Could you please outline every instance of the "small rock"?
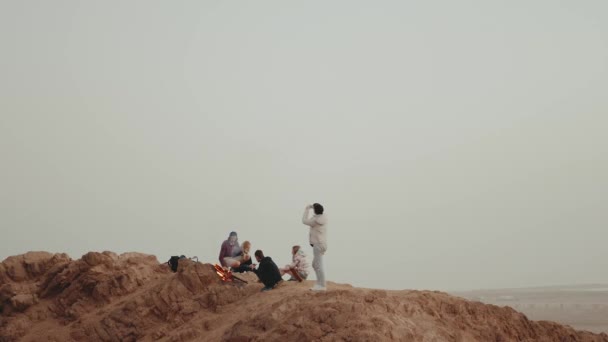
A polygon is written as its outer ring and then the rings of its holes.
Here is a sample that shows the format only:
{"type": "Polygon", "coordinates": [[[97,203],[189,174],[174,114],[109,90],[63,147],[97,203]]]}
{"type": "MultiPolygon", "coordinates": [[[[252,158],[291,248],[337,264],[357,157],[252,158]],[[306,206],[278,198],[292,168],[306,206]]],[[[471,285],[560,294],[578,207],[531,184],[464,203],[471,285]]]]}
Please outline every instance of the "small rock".
{"type": "Polygon", "coordinates": [[[36,295],[28,294],[19,294],[17,295],[12,297],[10,301],[11,302],[11,306],[17,311],[21,312],[25,310],[29,307],[37,303],[38,301],[37,297],[36,295]]]}

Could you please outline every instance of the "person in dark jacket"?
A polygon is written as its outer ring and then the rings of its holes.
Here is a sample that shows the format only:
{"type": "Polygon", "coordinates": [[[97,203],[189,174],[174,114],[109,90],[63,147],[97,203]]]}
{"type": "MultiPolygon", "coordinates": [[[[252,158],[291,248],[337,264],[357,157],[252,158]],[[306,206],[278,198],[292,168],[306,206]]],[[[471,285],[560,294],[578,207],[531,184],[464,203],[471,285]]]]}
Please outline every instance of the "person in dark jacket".
{"type": "Polygon", "coordinates": [[[256,260],[258,261],[259,265],[257,269],[253,270],[264,285],[265,285],[262,291],[267,291],[273,289],[278,283],[282,281],[282,278],[278,267],[270,257],[265,257],[262,250],[257,250],[255,253],[256,260]]]}

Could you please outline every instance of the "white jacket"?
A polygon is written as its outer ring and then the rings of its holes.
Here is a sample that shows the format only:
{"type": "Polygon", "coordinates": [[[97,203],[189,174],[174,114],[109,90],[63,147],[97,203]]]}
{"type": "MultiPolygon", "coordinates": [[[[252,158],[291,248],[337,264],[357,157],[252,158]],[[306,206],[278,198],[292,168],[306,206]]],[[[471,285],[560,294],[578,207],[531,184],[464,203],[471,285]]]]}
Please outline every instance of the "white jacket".
{"type": "Polygon", "coordinates": [[[303,224],[310,226],[309,238],[310,244],[315,245],[320,245],[324,253],[327,249],[327,218],[324,214],[318,215],[314,215],[309,218],[309,213],[311,208],[307,207],[304,212],[302,220],[303,224]]]}
{"type": "Polygon", "coordinates": [[[292,262],[289,266],[289,268],[295,268],[299,271],[306,274],[309,274],[310,269],[310,265],[307,260],[304,251],[301,249],[294,254],[292,258],[292,262]]]}

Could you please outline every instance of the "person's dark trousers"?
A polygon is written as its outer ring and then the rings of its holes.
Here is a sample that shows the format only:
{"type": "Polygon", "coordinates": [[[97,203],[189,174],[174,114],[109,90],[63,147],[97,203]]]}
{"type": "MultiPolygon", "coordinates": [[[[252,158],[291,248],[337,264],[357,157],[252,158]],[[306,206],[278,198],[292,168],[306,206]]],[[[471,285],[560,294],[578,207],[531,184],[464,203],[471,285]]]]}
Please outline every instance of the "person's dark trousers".
{"type": "Polygon", "coordinates": [[[250,267],[250,265],[241,265],[237,268],[232,269],[233,272],[237,273],[241,273],[253,271],[252,270],[250,267]]]}
{"type": "Polygon", "coordinates": [[[241,263],[239,267],[235,268],[232,269],[233,272],[240,273],[248,272],[252,271],[252,270],[250,266],[252,265],[252,260],[250,257],[248,260],[241,263]]]}

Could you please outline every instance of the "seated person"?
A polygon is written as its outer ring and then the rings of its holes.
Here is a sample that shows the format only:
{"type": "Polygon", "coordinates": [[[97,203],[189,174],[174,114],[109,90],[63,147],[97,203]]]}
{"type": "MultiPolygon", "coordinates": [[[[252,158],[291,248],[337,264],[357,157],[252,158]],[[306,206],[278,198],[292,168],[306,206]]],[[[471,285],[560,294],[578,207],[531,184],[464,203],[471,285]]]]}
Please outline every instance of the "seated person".
{"type": "Polygon", "coordinates": [[[221,264],[224,268],[231,267],[239,267],[241,262],[242,258],[237,255],[241,255],[241,249],[238,242],[238,238],[237,233],[233,231],[229,235],[228,239],[222,243],[219,256],[219,260],[221,264]]]}
{"type": "Polygon", "coordinates": [[[277,266],[270,257],[265,257],[262,250],[257,250],[255,253],[255,257],[259,264],[258,268],[253,270],[256,274],[262,283],[265,285],[262,291],[267,291],[273,289],[282,279],[280,272],[277,266]]]}
{"type": "Polygon", "coordinates": [[[292,263],[287,265],[280,269],[281,275],[287,274],[291,275],[290,281],[298,280],[297,275],[303,280],[307,279],[307,277],[310,272],[310,265],[307,260],[304,250],[299,246],[297,245],[292,247],[292,263]],[[296,276],[293,272],[297,272],[296,276]]]}
{"type": "Polygon", "coordinates": [[[242,248],[242,252],[241,253],[238,257],[242,258],[241,259],[240,264],[238,267],[232,269],[233,272],[242,273],[252,271],[255,266],[252,262],[252,259],[250,255],[250,251],[251,243],[248,241],[244,241],[241,248],[242,248]]]}

